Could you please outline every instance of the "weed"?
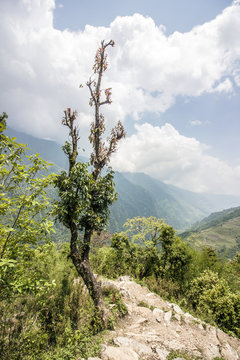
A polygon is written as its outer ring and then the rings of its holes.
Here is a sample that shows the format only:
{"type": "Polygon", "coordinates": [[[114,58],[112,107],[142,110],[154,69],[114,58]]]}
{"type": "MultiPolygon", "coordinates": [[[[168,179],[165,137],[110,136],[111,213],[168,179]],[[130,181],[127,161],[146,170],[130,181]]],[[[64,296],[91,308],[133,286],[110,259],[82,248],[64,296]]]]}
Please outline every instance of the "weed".
{"type": "Polygon", "coordinates": [[[146,302],[142,301],[141,300],[138,304],[138,306],[143,307],[149,308],[149,306],[146,302]]]}

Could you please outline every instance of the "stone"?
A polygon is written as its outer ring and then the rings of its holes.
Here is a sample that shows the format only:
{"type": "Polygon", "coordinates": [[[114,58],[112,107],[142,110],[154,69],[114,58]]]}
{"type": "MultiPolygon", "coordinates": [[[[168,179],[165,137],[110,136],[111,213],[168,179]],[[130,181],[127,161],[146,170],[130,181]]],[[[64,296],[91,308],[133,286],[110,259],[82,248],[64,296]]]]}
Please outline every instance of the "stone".
{"type": "Polygon", "coordinates": [[[173,315],[173,318],[177,320],[179,323],[181,320],[181,315],[180,315],[177,313],[173,315]]]}
{"type": "Polygon", "coordinates": [[[157,296],[153,293],[149,293],[145,296],[148,297],[154,297],[157,296]]]}
{"type": "Polygon", "coordinates": [[[132,283],[133,279],[131,276],[120,276],[117,280],[121,282],[123,282],[121,281],[127,282],[131,281],[132,283]]]}
{"type": "Polygon", "coordinates": [[[163,321],[164,315],[164,311],[157,308],[156,307],[153,311],[153,314],[157,322],[161,323],[163,321]]]}
{"type": "Polygon", "coordinates": [[[142,356],[147,355],[151,355],[152,353],[152,351],[150,347],[144,344],[128,338],[124,337],[116,337],[118,338],[114,339],[114,343],[119,346],[124,346],[132,348],[138,355],[142,356]]]}
{"type": "Polygon", "coordinates": [[[153,315],[156,317],[162,317],[163,319],[164,311],[163,310],[156,308],[153,310],[153,315]]]}
{"type": "Polygon", "coordinates": [[[139,357],[135,351],[128,347],[123,346],[119,347],[107,346],[103,352],[102,355],[102,359],[105,360],[139,360],[139,357]]]}
{"type": "Polygon", "coordinates": [[[139,355],[142,356],[152,355],[152,349],[148,346],[139,342],[134,341],[132,345],[133,350],[139,355]]]}
{"type": "Polygon", "coordinates": [[[118,290],[118,288],[114,281],[112,280],[108,280],[102,279],[100,282],[102,288],[104,288],[118,290]]]}
{"type": "Polygon", "coordinates": [[[173,339],[171,340],[165,340],[164,343],[163,343],[166,348],[176,351],[179,350],[184,350],[184,345],[180,342],[178,342],[182,340],[173,339]]]}
{"type": "Polygon", "coordinates": [[[184,322],[188,324],[190,324],[194,321],[194,317],[190,314],[189,313],[185,313],[183,316],[184,322]]]}
{"type": "Polygon", "coordinates": [[[130,298],[130,296],[129,291],[123,288],[120,288],[120,292],[123,297],[130,298]]]}
{"type": "Polygon", "coordinates": [[[202,355],[204,356],[204,360],[206,357],[206,360],[211,360],[217,357],[221,357],[221,355],[219,351],[219,347],[215,345],[211,344],[205,344],[207,345],[201,348],[202,355]]]}
{"type": "Polygon", "coordinates": [[[164,314],[164,319],[167,324],[171,322],[170,321],[172,316],[172,311],[171,310],[167,312],[164,314]]]}
{"type": "Polygon", "coordinates": [[[161,349],[163,348],[156,347],[155,352],[156,350],[157,355],[158,355],[160,360],[166,360],[168,355],[169,355],[169,351],[165,350],[167,349],[161,349]]]}
{"type": "Polygon", "coordinates": [[[140,318],[137,322],[137,324],[141,325],[148,322],[148,319],[144,318],[140,318]]]}
{"type": "Polygon", "coordinates": [[[226,344],[221,348],[221,356],[226,360],[238,360],[239,358],[236,350],[234,350],[228,343],[224,343],[226,344]]]}
{"type": "Polygon", "coordinates": [[[177,313],[177,314],[184,315],[184,313],[181,309],[177,304],[172,304],[172,307],[173,311],[177,313]]]}
{"type": "Polygon", "coordinates": [[[191,351],[191,355],[199,359],[202,359],[202,355],[200,351],[197,350],[199,349],[195,349],[191,351]]]}

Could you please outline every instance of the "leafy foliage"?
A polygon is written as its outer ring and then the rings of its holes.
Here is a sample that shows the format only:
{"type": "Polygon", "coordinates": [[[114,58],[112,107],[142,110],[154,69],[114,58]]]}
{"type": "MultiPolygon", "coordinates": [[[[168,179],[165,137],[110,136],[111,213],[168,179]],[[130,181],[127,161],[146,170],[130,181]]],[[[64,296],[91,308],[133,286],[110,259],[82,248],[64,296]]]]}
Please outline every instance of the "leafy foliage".
{"type": "Polygon", "coordinates": [[[29,156],[25,153],[28,148],[5,135],[7,115],[4,113],[0,118],[0,220],[0,354],[0,358],[5,360],[24,359],[73,359],[77,356],[95,356],[99,350],[99,342],[93,337],[99,327],[98,321],[92,301],[85,292],[82,282],[73,283],[76,275],[66,255],[66,245],[59,250],[48,238],[53,223],[49,220],[51,208],[46,192],[47,188],[52,182],[54,175],[46,176],[48,165],[38,154],[29,156]]]}
{"type": "Polygon", "coordinates": [[[92,301],[84,288],[83,282],[76,278],[76,274],[71,262],[66,256],[67,243],[58,250],[55,244],[49,243],[32,250],[31,257],[26,265],[28,277],[32,282],[27,290],[17,296],[0,301],[0,359],[18,360],[21,353],[21,359],[42,359],[51,360],[76,359],[76,357],[85,357],[97,355],[100,349],[100,337],[95,336],[99,326],[92,301]]]}
{"type": "Polygon", "coordinates": [[[80,231],[84,229],[91,222],[93,230],[99,232],[103,230],[107,219],[109,215],[109,210],[108,206],[115,200],[116,196],[114,192],[113,173],[111,170],[104,176],[99,178],[97,182],[94,179],[92,174],[88,172],[88,164],[78,162],[72,169],[71,173],[68,175],[64,170],[56,179],[55,184],[59,191],[59,200],[57,204],[57,214],[58,220],[64,224],[68,228],[70,228],[71,221],[75,221],[77,226],[80,231]]]}
{"type": "Polygon", "coordinates": [[[240,322],[240,294],[235,294],[231,292],[226,280],[219,278],[218,274],[206,269],[203,274],[196,278],[191,282],[190,289],[188,293],[188,298],[192,306],[198,313],[203,314],[207,320],[212,320],[225,331],[231,331],[239,336],[240,336],[240,330],[239,326],[240,322]]]}
{"type": "Polygon", "coordinates": [[[152,290],[171,301],[178,302],[184,307],[198,316],[222,328],[223,330],[239,336],[239,329],[240,298],[239,287],[240,275],[239,258],[238,254],[232,262],[225,263],[219,258],[214,250],[208,247],[197,250],[193,249],[179,237],[175,235],[174,229],[163,221],[152,217],[146,219],[138,217],[127,221],[124,226],[126,231],[112,236],[110,246],[105,246],[92,254],[91,261],[97,272],[110,277],[117,277],[121,275],[130,275],[145,284],[152,290]]]}
{"type": "Polygon", "coordinates": [[[25,267],[32,255],[33,250],[32,246],[43,241],[51,230],[53,223],[48,219],[49,203],[46,193],[46,189],[52,181],[53,175],[43,176],[42,172],[47,171],[48,163],[41,159],[38,154],[30,156],[25,155],[26,146],[18,143],[4,134],[6,127],[6,120],[7,116],[4,112],[0,119],[0,209],[1,224],[0,225],[0,282],[1,286],[0,295],[1,300],[26,293],[31,286],[35,287],[34,282],[35,278],[34,274],[26,274],[25,267]]]}

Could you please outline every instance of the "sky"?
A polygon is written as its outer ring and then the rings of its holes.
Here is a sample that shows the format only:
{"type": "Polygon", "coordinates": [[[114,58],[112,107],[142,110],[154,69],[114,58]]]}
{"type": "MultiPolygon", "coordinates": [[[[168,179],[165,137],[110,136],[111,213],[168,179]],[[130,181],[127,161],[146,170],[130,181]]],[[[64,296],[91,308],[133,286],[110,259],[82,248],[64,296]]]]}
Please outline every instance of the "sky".
{"type": "Polygon", "coordinates": [[[93,118],[93,110],[89,105],[89,95],[87,87],[79,88],[79,84],[85,84],[93,72],[92,67],[96,51],[101,41],[114,39],[116,46],[108,51],[109,67],[104,76],[103,86],[112,88],[112,104],[101,107],[109,130],[120,119],[128,132],[112,159],[111,164],[116,171],[142,172],[168,183],[191,191],[240,195],[240,118],[240,1],[216,0],[147,0],[100,0],[0,0],[1,21],[0,26],[0,111],[9,113],[8,125],[17,130],[42,138],[51,139],[63,144],[67,137],[67,131],[61,124],[62,113],[68,106],[78,111],[78,121],[81,139],[80,146],[88,154],[90,150],[88,140],[89,126],[93,118]]]}

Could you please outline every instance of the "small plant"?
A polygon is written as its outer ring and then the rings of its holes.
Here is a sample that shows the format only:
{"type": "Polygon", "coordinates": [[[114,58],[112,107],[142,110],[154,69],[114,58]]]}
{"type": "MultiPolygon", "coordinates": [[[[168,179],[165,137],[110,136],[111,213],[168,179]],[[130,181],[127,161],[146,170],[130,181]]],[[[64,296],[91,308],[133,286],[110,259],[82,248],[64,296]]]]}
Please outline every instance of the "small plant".
{"type": "Polygon", "coordinates": [[[141,300],[138,304],[138,306],[143,307],[149,308],[149,306],[146,302],[142,301],[141,300]]]}
{"type": "Polygon", "coordinates": [[[187,360],[193,360],[197,358],[193,357],[195,358],[190,357],[187,353],[179,350],[172,350],[167,357],[167,360],[173,360],[177,358],[181,358],[187,360]]]}
{"type": "Polygon", "coordinates": [[[198,320],[194,319],[192,322],[193,324],[200,325],[202,323],[198,320]]]}
{"type": "MultiPolygon", "coordinates": [[[[121,317],[126,315],[128,311],[127,308],[122,299],[120,292],[116,289],[112,287],[108,287],[110,288],[104,288],[103,291],[103,295],[105,303],[109,306],[111,305],[115,305],[116,306],[111,306],[111,311],[115,318],[117,317],[121,317]]],[[[110,322],[112,322],[111,318],[113,317],[110,317],[110,322]]],[[[108,322],[108,326],[109,328],[109,324],[108,322]]]]}

